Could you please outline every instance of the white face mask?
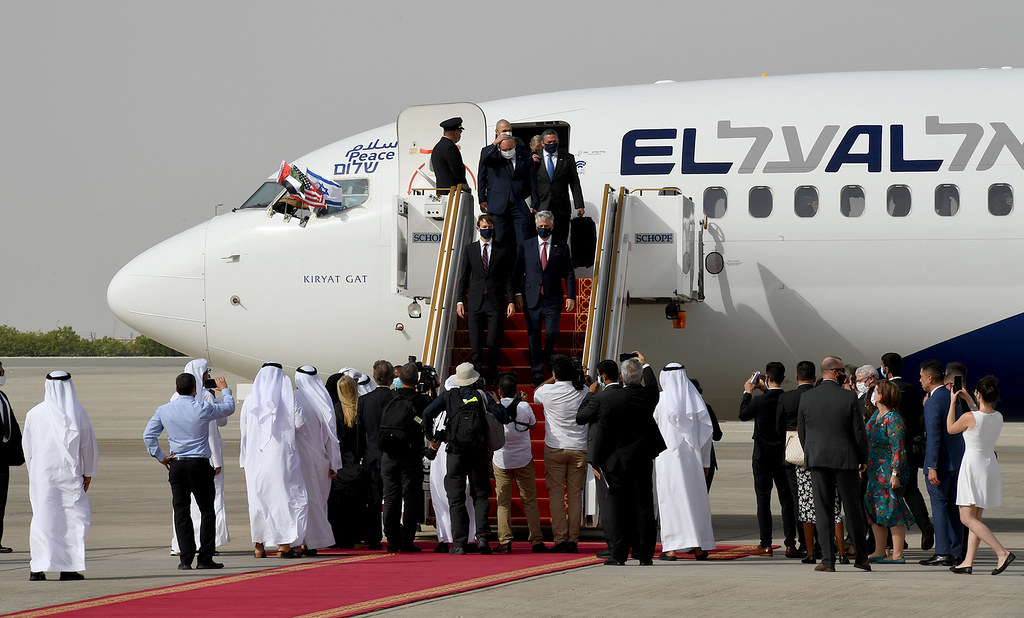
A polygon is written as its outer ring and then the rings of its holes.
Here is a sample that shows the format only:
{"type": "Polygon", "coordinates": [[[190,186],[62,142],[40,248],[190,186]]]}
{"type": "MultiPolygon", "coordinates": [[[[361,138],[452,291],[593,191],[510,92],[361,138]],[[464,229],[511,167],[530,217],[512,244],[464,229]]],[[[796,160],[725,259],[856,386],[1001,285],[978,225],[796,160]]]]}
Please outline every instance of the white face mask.
{"type": "Polygon", "coordinates": [[[856,384],[856,388],[858,392],[859,395],[862,395],[867,392],[867,391],[869,387],[863,382],[857,382],[856,384]]]}
{"type": "Polygon", "coordinates": [[[500,152],[502,157],[509,160],[513,159],[515,156],[515,148],[508,150],[501,150],[500,152]]]}
{"type": "Polygon", "coordinates": [[[877,391],[876,391],[872,393],[871,398],[871,402],[873,406],[877,407],[878,403],[878,395],[877,391]]]}

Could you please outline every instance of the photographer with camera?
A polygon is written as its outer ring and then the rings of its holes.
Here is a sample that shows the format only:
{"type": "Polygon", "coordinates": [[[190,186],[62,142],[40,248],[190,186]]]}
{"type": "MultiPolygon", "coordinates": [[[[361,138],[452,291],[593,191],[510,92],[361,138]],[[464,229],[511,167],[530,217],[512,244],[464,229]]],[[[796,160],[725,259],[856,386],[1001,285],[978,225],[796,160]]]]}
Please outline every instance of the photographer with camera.
{"type": "Polygon", "coordinates": [[[587,471],[587,426],[576,424],[576,414],[587,392],[584,388],[584,375],[579,361],[564,355],[551,356],[553,376],[538,387],[534,394],[534,402],[542,404],[545,424],[545,445],[544,449],[545,479],[551,503],[551,521],[554,545],[551,551],[565,553],[577,553],[582,504],[582,493],[587,471]],[[567,507],[567,512],[560,508],[564,497],[567,507]]]}
{"type": "Polygon", "coordinates": [[[518,487],[529,530],[529,539],[534,553],[544,553],[548,549],[543,543],[530,434],[530,428],[537,424],[536,418],[524,395],[519,391],[515,373],[505,373],[500,378],[498,384],[499,401],[491,405],[500,407],[498,418],[504,423],[505,445],[493,453],[492,460],[497,505],[498,541],[495,553],[510,553],[513,536],[511,524],[511,496],[513,480],[518,487]]]}
{"type": "Polygon", "coordinates": [[[785,433],[778,428],[776,420],[779,401],[783,392],[781,385],[785,377],[785,366],[779,362],[770,362],[766,365],[764,374],[755,371],[749,380],[743,382],[744,393],[739,410],[739,420],[744,421],[754,420],[752,464],[758,523],[760,531],[760,548],[751,555],[767,557],[772,557],[772,530],[771,497],[773,483],[776,488],[781,506],[787,556],[799,554],[796,547],[796,522],[793,501],[784,467],[785,433]],[[755,388],[764,391],[764,395],[752,396],[755,388]]]}

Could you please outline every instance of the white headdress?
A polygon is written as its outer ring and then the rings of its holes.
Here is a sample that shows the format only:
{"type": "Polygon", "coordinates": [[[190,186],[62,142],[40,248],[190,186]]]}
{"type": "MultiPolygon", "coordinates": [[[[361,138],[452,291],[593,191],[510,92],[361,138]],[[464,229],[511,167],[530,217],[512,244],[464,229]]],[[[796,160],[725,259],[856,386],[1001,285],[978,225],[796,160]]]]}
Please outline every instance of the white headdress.
{"type": "Polygon", "coordinates": [[[79,454],[80,424],[86,413],[78,403],[75,388],[69,373],[65,371],[53,371],[46,376],[44,402],[52,421],[52,425],[58,432],[58,441],[63,445],[64,449],[62,454],[72,467],[78,466],[79,454]]]}
{"type": "MultiPolygon", "coordinates": [[[[183,372],[188,373],[194,376],[196,381],[196,400],[200,402],[207,400],[208,391],[204,387],[204,376],[209,370],[210,365],[208,360],[204,358],[198,358],[191,361],[185,365],[183,372]]],[[[176,392],[171,396],[170,401],[177,399],[180,395],[176,392]]]]}
{"type": "Polygon", "coordinates": [[[307,365],[298,368],[294,376],[295,384],[297,388],[320,416],[328,427],[333,438],[337,442],[337,427],[334,406],[327,390],[319,376],[315,367],[307,365]]]}
{"type": "Polygon", "coordinates": [[[337,372],[351,377],[357,384],[357,394],[360,396],[375,390],[376,386],[367,374],[366,375],[356,369],[349,367],[344,367],[337,372]]]}
{"type": "Polygon", "coordinates": [[[655,411],[655,416],[669,451],[678,449],[684,441],[692,448],[699,451],[707,441],[711,439],[713,428],[704,400],[690,381],[683,366],[678,363],[669,363],[660,373],[660,382],[663,390],[655,411]]]}
{"type": "Polygon", "coordinates": [[[274,434],[289,444],[294,444],[294,434],[295,430],[294,415],[295,406],[292,386],[279,363],[266,363],[257,374],[250,394],[245,403],[252,410],[258,425],[258,448],[262,450],[269,442],[274,434]]]}

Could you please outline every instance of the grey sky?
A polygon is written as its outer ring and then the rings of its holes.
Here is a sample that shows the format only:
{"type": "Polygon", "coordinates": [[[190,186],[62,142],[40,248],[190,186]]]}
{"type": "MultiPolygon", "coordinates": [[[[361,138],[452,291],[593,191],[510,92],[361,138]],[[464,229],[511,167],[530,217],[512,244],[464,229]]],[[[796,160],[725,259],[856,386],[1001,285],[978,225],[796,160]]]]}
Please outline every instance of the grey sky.
{"type": "Polygon", "coordinates": [[[278,165],[338,139],[393,121],[405,106],[453,100],[483,101],[521,94],[655,81],[857,70],[968,68],[1024,65],[1018,33],[1024,6],[1015,2],[907,1],[817,2],[792,0],[695,2],[420,2],[71,2],[5,0],[0,5],[0,176],[4,189],[0,214],[0,262],[3,266],[0,321],[26,331],[70,325],[83,334],[127,336],[105,304],[106,287],[114,272],[142,250],[213,215],[214,204],[237,205],[278,165]]]}

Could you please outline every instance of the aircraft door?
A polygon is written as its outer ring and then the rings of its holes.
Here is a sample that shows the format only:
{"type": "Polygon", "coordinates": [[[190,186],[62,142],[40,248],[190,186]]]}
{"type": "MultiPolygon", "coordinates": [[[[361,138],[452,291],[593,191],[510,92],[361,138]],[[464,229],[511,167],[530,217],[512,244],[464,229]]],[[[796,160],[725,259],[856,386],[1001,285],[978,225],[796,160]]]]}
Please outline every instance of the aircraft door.
{"type": "MultiPolygon", "coordinates": [[[[456,211],[449,203],[457,194],[437,196],[435,175],[430,163],[431,152],[443,133],[438,123],[453,117],[462,117],[464,130],[458,144],[466,169],[466,177],[471,190],[475,194],[477,180],[476,176],[480,150],[490,141],[486,135],[486,121],[482,110],[474,103],[451,103],[445,104],[415,106],[407,108],[400,113],[397,123],[399,175],[400,186],[397,191],[393,209],[396,217],[393,236],[395,252],[393,269],[396,292],[412,297],[431,297],[446,213],[456,211]]],[[[458,199],[468,201],[469,211],[473,209],[472,194],[462,192],[458,199]]]]}
{"type": "Polygon", "coordinates": [[[625,208],[629,238],[631,242],[629,270],[625,284],[630,298],[693,300],[695,272],[695,237],[696,225],[693,201],[674,190],[645,190],[632,190],[625,198],[625,208]]]}

